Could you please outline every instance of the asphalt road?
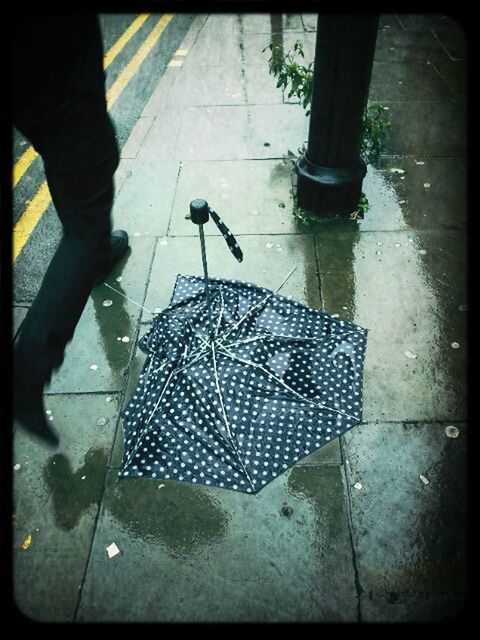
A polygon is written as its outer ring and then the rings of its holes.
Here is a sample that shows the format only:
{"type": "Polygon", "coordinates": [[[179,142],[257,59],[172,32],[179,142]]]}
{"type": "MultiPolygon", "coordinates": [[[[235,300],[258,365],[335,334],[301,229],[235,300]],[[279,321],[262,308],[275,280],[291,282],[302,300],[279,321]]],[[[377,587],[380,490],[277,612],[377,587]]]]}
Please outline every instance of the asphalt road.
{"type": "MultiPolygon", "coordinates": [[[[189,14],[175,14],[156,40],[154,45],[130,78],[128,82],[110,108],[110,114],[114,123],[120,148],[122,148],[149,98],[192,23],[194,16],[189,14]]],[[[13,296],[15,305],[29,305],[37,292],[44,274],[61,236],[61,226],[51,202],[29,233],[28,239],[13,263],[13,296]]],[[[154,30],[162,18],[162,14],[146,14],[145,20],[137,14],[109,14],[100,16],[106,55],[127,36],[130,28],[133,34],[106,69],[106,83],[107,95],[121,75],[134,65],[134,57],[155,35],[154,30]]],[[[45,178],[41,158],[37,155],[14,188],[13,205],[13,224],[18,226],[18,222],[26,219],[25,213],[34,200],[45,178]]],[[[13,160],[15,164],[30,147],[29,141],[23,138],[19,132],[14,129],[13,140],[13,160]]]]}

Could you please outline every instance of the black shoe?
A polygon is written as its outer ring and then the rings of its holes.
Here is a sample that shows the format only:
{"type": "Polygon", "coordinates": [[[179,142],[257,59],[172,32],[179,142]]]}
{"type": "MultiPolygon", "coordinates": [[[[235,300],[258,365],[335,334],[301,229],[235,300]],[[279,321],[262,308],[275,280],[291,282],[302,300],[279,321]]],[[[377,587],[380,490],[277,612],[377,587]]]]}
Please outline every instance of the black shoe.
{"type": "Polygon", "coordinates": [[[105,280],[119,260],[124,257],[129,247],[129,238],[127,232],[123,230],[116,230],[112,232],[110,240],[110,254],[106,257],[105,262],[98,276],[94,282],[94,287],[100,284],[105,280]]]}
{"type": "Polygon", "coordinates": [[[14,358],[14,392],[13,415],[16,424],[30,436],[50,448],[55,449],[59,444],[59,438],[55,431],[50,427],[46,419],[43,402],[43,391],[45,382],[41,376],[35,372],[33,362],[29,366],[24,357],[15,351],[14,358]]]}

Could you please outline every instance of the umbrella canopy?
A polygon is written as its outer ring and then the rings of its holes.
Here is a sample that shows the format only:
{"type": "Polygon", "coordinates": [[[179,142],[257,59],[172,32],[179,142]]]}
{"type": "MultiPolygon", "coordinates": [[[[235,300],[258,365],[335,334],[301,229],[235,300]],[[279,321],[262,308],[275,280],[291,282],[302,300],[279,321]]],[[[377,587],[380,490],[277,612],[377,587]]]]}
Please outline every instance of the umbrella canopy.
{"type": "Polygon", "coordinates": [[[169,307],[154,318],[152,326],[139,345],[148,355],[134,395],[123,413],[125,452],[119,476],[161,478],[220,487],[254,494],[301,459],[362,421],[362,382],[367,330],[338,318],[307,307],[277,293],[243,281],[178,275],[169,307]]]}

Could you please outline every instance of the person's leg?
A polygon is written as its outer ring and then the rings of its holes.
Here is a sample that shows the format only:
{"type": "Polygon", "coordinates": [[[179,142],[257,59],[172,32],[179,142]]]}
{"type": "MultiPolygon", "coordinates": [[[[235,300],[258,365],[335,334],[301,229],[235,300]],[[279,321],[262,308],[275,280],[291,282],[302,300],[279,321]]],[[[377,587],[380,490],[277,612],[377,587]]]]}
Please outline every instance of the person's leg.
{"type": "Polygon", "coordinates": [[[15,416],[22,425],[50,444],[56,444],[56,438],[45,420],[42,397],[43,385],[50,379],[52,371],[62,365],[66,345],[70,341],[96,278],[109,259],[111,226],[111,210],[113,199],[113,175],[118,163],[118,149],[112,124],[105,108],[104,97],[100,94],[86,94],[75,92],[34,126],[23,120],[20,112],[16,125],[31,141],[44,160],[45,172],[52,199],[64,229],[64,235],[47,270],[38,293],[22,325],[15,349],[15,404],[15,416]]]}

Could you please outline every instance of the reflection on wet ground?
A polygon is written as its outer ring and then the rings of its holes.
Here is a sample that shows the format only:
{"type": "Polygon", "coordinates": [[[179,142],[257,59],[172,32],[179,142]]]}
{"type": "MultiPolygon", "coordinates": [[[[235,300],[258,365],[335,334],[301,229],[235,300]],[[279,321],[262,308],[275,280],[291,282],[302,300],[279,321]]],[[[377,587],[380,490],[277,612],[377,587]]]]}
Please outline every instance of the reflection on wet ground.
{"type": "Polygon", "coordinates": [[[114,484],[107,503],[108,510],[128,533],[135,538],[140,538],[149,543],[164,545],[174,557],[191,555],[209,548],[224,537],[228,529],[228,516],[217,501],[207,492],[179,482],[157,481],[149,479],[122,480],[114,484]]]}

